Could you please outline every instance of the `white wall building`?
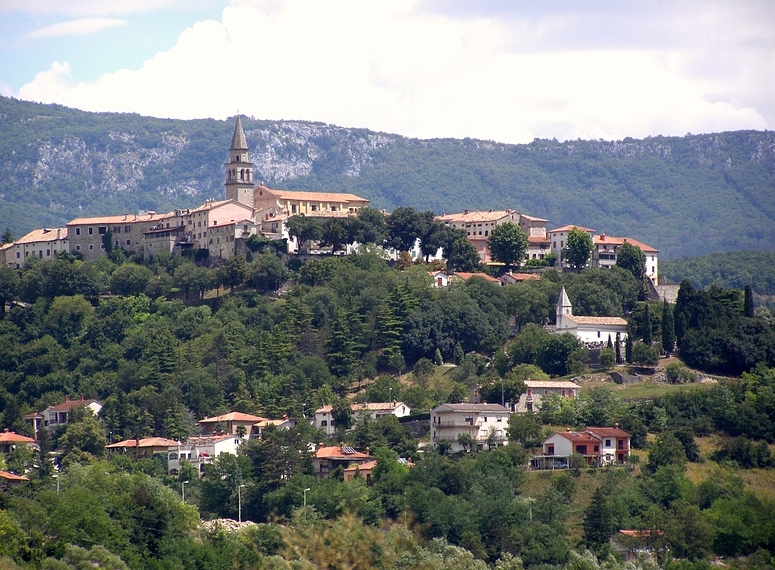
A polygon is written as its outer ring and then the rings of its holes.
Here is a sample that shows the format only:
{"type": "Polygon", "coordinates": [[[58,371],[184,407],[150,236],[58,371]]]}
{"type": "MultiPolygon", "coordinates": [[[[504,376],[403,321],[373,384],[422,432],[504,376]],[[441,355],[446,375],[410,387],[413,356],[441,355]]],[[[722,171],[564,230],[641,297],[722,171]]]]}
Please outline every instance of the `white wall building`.
{"type": "MultiPolygon", "coordinates": [[[[381,402],[379,403],[355,403],[351,405],[351,409],[353,418],[353,425],[363,417],[368,416],[373,420],[389,415],[393,415],[399,418],[410,415],[410,409],[404,402],[381,402]]],[[[313,426],[317,429],[323,429],[327,436],[335,434],[335,428],[332,415],[333,407],[329,405],[325,405],[315,411],[313,422],[313,426]]]]}
{"type": "Polygon", "coordinates": [[[617,332],[620,334],[620,341],[624,342],[627,336],[627,321],[620,317],[603,317],[573,316],[572,305],[563,286],[556,307],[556,333],[571,333],[588,346],[599,347],[606,344],[609,336],[615,344],[617,332]]]}
{"type": "Polygon", "coordinates": [[[468,403],[454,404],[447,403],[438,406],[432,410],[430,415],[431,427],[431,443],[435,445],[442,441],[449,442],[452,452],[463,451],[464,447],[458,442],[459,435],[466,434],[472,437],[478,447],[485,448],[492,433],[496,441],[495,446],[507,445],[507,437],[509,410],[498,404],[472,404],[468,403]]]}
{"type": "Polygon", "coordinates": [[[521,394],[519,399],[513,406],[513,412],[517,413],[530,412],[539,412],[543,397],[551,393],[570,399],[577,398],[580,393],[580,386],[570,381],[542,381],[528,380],[524,382],[527,388],[525,393],[521,394]]]}

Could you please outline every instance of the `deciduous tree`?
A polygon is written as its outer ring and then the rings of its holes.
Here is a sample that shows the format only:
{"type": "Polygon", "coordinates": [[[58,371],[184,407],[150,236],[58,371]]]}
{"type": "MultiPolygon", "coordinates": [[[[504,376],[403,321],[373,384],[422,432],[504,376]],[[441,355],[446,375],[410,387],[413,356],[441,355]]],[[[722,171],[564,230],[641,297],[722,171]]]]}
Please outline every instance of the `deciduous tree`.
{"type": "Polygon", "coordinates": [[[487,245],[489,249],[491,258],[496,261],[504,263],[507,267],[518,266],[523,262],[529,243],[527,236],[516,223],[508,221],[493,228],[487,241],[487,245]]]}
{"type": "Polygon", "coordinates": [[[589,233],[578,228],[574,227],[568,234],[564,254],[564,258],[569,265],[577,269],[581,269],[587,266],[593,247],[593,242],[589,233]]]}

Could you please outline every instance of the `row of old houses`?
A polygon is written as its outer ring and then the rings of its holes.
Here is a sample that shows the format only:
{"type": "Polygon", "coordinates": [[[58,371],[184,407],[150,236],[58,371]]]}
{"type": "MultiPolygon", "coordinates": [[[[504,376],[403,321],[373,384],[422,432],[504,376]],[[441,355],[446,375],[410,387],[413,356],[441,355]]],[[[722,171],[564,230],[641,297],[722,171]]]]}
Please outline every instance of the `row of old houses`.
{"type": "MultiPolygon", "coordinates": [[[[261,182],[256,185],[248,146],[239,116],[236,121],[226,166],[226,199],[219,201],[210,199],[197,208],[176,210],[161,214],[151,211],[134,214],[76,218],[62,228],[37,229],[10,244],[0,245],[0,261],[17,269],[23,267],[31,258],[52,259],[60,252],[78,253],[86,260],[95,260],[112,248],[121,248],[133,254],[149,257],[161,251],[180,254],[188,250],[203,251],[213,264],[247,251],[245,242],[251,235],[288,240],[288,252],[296,252],[299,244],[289,236],[286,223],[289,217],[301,214],[322,220],[357,215],[358,211],[369,205],[369,200],[352,194],[277,190],[268,188],[261,182]]],[[[443,214],[437,218],[452,227],[465,231],[484,264],[492,261],[486,242],[494,228],[506,222],[516,223],[527,234],[529,245],[524,260],[543,260],[550,252],[562,260],[569,232],[575,227],[592,235],[594,247],[590,261],[592,267],[610,267],[615,265],[619,248],[627,242],[640,248],[646,256],[646,274],[656,284],[658,277],[658,250],[630,238],[608,236],[580,226],[566,226],[546,231],[547,220],[508,209],[443,214]]],[[[416,258],[423,257],[418,245],[413,253],[416,258]]]]}

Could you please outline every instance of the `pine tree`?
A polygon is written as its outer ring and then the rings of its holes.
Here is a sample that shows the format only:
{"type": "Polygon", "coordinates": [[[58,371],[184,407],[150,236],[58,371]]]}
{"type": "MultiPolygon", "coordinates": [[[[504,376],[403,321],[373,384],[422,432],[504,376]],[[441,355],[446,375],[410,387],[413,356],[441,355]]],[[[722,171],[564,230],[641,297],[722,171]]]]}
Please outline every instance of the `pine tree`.
{"type": "Polygon", "coordinates": [[[673,312],[665,299],[663,304],[662,323],[662,348],[668,357],[673,351],[675,347],[675,330],[673,312]]]}
{"type": "Polygon", "coordinates": [[[750,318],[754,318],[754,305],[753,298],[752,289],[750,285],[746,285],[744,289],[744,317],[750,318]]]}
{"type": "Polygon", "coordinates": [[[15,241],[13,233],[10,227],[6,227],[5,231],[0,242],[0,243],[5,244],[12,243],[15,241]]]}
{"type": "Polygon", "coordinates": [[[616,334],[616,343],[615,348],[616,360],[617,364],[621,364],[622,362],[621,349],[621,335],[618,331],[616,334]]]}
{"type": "Polygon", "coordinates": [[[594,548],[599,548],[607,543],[613,531],[611,510],[609,501],[603,492],[602,485],[597,488],[592,497],[589,507],[585,510],[583,526],[587,544],[594,548]]]}
{"type": "Polygon", "coordinates": [[[630,334],[628,336],[625,343],[625,359],[628,364],[632,364],[633,360],[632,354],[633,350],[633,344],[630,334]]]}
{"type": "Polygon", "coordinates": [[[355,352],[356,344],[352,337],[348,321],[348,317],[344,309],[339,309],[331,325],[332,331],[332,335],[327,344],[328,353],[327,357],[330,370],[338,376],[346,376],[349,372],[352,365],[355,359],[355,352]]]}
{"type": "Polygon", "coordinates": [[[648,303],[646,303],[644,308],[643,329],[642,339],[644,344],[651,347],[652,341],[652,327],[651,322],[650,311],[648,303]]]}

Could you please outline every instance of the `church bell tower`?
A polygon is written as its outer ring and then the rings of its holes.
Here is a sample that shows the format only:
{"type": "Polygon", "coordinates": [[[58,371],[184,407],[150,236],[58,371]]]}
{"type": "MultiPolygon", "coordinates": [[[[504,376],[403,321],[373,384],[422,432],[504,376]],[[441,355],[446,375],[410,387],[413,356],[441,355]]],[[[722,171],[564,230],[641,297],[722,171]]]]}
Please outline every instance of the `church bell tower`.
{"type": "Polygon", "coordinates": [[[226,179],[225,186],[227,199],[234,200],[254,208],[253,191],[254,186],[253,171],[253,164],[249,162],[248,147],[239,114],[238,114],[229,151],[231,160],[226,164],[226,179]]]}

